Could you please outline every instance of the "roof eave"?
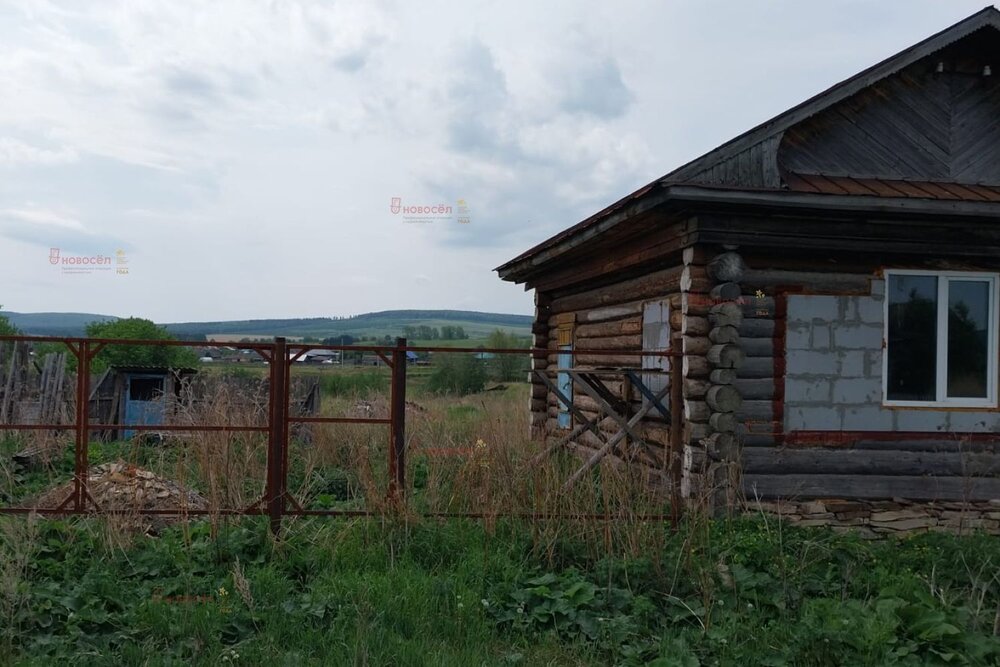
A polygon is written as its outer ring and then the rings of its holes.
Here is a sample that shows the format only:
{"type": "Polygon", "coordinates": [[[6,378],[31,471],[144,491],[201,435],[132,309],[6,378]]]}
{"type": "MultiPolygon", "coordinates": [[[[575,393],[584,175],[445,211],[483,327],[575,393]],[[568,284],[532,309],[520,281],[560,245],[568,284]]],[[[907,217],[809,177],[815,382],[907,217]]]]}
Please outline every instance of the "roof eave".
{"type": "Polygon", "coordinates": [[[545,264],[636,216],[657,206],[670,204],[697,205],[705,207],[743,207],[749,212],[759,209],[779,209],[802,213],[817,212],[854,215],[879,216],[946,216],[970,219],[991,219],[1000,223],[1000,203],[962,200],[938,200],[903,197],[894,198],[863,195],[835,195],[784,191],[748,190],[692,185],[665,185],[617,212],[540,252],[508,263],[496,269],[501,279],[523,284],[545,264]]]}

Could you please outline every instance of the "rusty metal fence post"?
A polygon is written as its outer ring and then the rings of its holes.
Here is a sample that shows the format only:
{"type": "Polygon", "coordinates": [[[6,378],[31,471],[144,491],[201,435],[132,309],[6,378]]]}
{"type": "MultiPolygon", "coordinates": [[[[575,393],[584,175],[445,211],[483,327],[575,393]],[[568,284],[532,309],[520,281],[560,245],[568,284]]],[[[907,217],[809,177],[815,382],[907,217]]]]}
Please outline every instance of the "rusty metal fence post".
{"type": "Polygon", "coordinates": [[[84,509],[89,495],[87,484],[89,461],[89,380],[91,361],[90,343],[86,340],[81,340],[77,347],[76,428],[74,454],[74,510],[81,513],[84,509]]]}
{"type": "Polygon", "coordinates": [[[671,489],[671,521],[673,530],[677,531],[682,510],[681,505],[683,501],[681,492],[682,460],[685,445],[682,441],[684,432],[683,417],[683,396],[682,385],[683,381],[682,364],[682,357],[675,356],[670,359],[670,404],[669,411],[671,419],[669,438],[669,473],[671,489]]]}
{"type": "Polygon", "coordinates": [[[285,510],[287,475],[285,464],[287,443],[286,433],[288,404],[288,394],[286,386],[288,359],[285,337],[276,337],[271,352],[270,366],[269,417],[269,437],[267,455],[267,477],[265,494],[272,533],[277,536],[281,530],[282,516],[285,510]]]}
{"type": "Polygon", "coordinates": [[[389,500],[401,500],[405,494],[405,420],[407,363],[406,338],[397,338],[395,348],[392,352],[392,371],[390,406],[389,488],[389,500]]]}

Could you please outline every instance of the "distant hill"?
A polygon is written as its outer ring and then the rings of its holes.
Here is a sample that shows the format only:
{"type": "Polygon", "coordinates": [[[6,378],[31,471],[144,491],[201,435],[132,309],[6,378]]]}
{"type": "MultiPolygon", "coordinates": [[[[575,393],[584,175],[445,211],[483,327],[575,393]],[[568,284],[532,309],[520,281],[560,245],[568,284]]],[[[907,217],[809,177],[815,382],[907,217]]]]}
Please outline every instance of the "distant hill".
{"type": "MultiPolygon", "coordinates": [[[[178,338],[197,338],[214,335],[259,336],[286,336],[322,338],[345,334],[356,336],[402,336],[404,326],[461,326],[471,338],[483,337],[498,329],[520,334],[530,333],[531,316],[454,310],[392,310],[369,313],[343,318],[308,318],[169,323],[163,325],[178,338]]],[[[114,316],[80,313],[17,313],[4,311],[4,315],[20,330],[34,335],[79,336],[84,334],[86,324],[93,321],[114,320],[114,316]]]]}
{"type": "Polygon", "coordinates": [[[482,337],[497,329],[523,334],[529,334],[532,318],[528,316],[470,311],[440,310],[390,310],[342,318],[310,318],[178,323],[166,324],[167,329],[179,337],[220,334],[239,335],[261,335],[310,336],[318,338],[347,334],[354,336],[402,336],[404,326],[421,326],[440,327],[444,325],[462,326],[470,337],[482,337]]]}
{"type": "Polygon", "coordinates": [[[86,313],[64,313],[54,312],[32,313],[21,313],[5,311],[0,311],[0,315],[6,316],[13,325],[26,334],[58,336],[84,336],[86,326],[89,322],[115,320],[115,316],[86,313]]]}

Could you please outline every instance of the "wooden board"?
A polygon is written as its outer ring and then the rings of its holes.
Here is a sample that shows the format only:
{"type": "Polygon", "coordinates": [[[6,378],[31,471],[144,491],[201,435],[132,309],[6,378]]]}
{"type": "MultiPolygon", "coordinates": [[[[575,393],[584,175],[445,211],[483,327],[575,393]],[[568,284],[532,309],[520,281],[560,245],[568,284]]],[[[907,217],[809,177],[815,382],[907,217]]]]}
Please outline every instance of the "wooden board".
{"type": "Polygon", "coordinates": [[[787,498],[838,498],[883,499],[901,498],[919,501],[939,500],[944,501],[986,501],[1000,498],[1000,478],[935,477],[862,475],[797,475],[743,474],[743,492],[749,500],[757,497],[770,499],[787,498]]]}

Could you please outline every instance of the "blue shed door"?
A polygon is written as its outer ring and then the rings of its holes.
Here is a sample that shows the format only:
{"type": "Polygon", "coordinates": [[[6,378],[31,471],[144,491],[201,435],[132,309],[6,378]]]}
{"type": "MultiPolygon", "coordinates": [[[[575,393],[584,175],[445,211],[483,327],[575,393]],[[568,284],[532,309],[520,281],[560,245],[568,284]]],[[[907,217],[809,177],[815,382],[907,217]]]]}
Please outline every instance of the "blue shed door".
{"type": "MultiPolygon", "coordinates": [[[[557,372],[557,386],[562,394],[566,396],[571,402],[573,398],[572,380],[568,372],[557,372]]],[[[572,345],[561,345],[558,357],[557,368],[564,369],[572,368],[573,364],[573,355],[568,353],[572,349],[572,345]]],[[[559,403],[558,422],[558,427],[564,429],[569,429],[571,426],[571,414],[567,406],[560,401],[559,403]]]]}
{"type": "MultiPolygon", "coordinates": [[[[155,425],[162,424],[164,420],[164,407],[165,377],[161,375],[150,375],[130,374],[127,378],[127,387],[125,400],[124,425],[155,425]]],[[[132,429],[125,429],[124,434],[125,439],[131,438],[135,435],[136,431],[132,429]]]]}

